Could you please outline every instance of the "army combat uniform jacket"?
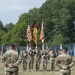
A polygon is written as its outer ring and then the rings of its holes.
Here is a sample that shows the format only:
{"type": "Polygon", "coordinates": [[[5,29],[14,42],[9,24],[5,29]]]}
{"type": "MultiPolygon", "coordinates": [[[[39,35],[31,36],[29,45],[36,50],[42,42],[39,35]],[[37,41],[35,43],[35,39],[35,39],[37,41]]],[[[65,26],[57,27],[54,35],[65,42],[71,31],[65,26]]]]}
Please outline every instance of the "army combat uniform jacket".
{"type": "Polygon", "coordinates": [[[63,54],[59,55],[56,59],[56,67],[57,65],[60,69],[60,72],[63,73],[69,73],[70,72],[70,68],[75,64],[75,62],[72,58],[72,57],[67,54],[63,54]]]}
{"type": "Polygon", "coordinates": [[[11,49],[7,51],[6,51],[2,57],[2,61],[3,61],[5,67],[5,71],[11,72],[18,71],[18,69],[19,71],[18,66],[21,62],[21,57],[18,56],[18,52],[12,49],[11,49]]]}

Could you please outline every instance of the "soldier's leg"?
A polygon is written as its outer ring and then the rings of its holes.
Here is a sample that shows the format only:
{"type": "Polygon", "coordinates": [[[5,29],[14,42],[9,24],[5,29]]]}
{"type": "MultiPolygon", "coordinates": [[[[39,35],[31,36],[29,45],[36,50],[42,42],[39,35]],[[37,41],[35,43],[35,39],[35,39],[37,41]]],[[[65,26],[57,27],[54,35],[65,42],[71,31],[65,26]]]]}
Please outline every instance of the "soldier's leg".
{"type": "Polygon", "coordinates": [[[52,70],[52,72],[55,68],[55,61],[52,61],[52,68],[51,66],[52,70]]]}
{"type": "Polygon", "coordinates": [[[70,71],[69,73],[64,74],[66,75],[71,75],[70,71]]]}
{"type": "Polygon", "coordinates": [[[36,72],[38,69],[38,59],[36,59],[36,72]]]}
{"type": "Polygon", "coordinates": [[[45,61],[45,71],[46,69],[46,59],[45,61]]]}
{"type": "Polygon", "coordinates": [[[24,69],[27,70],[27,62],[25,61],[24,65],[24,69]]]}
{"type": "Polygon", "coordinates": [[[39,63],[37,61],[36,66],[36,71],[40,70],[39,69],[39,63]]]}
{"type": "Polygon", "coordinates": [[[40,68],[40,60],[38,58],[38,71],[40,68]]]}
{"type": "Polygon", "coordinates": [[[43,61],[43,71],[45,71],[45,61],[43,61]]]}
{"type": "Polygon", "coordinates": [[[37,65],[38,67],[37,63],[37,59],[36,62],[36,68],[35,66],[37,72],[37,65]]]}
{"type": "Polygon", "coordinates": [[[69,71],[68,75],[71,75],[71,70],[69,68],[69,71]]]}
{"type": "Polygon", "coordinates": [[[70,75],[67,73],[60,73],[60,75],[70,75]]]}
{"type": "Polygon", "coordinates": [[[45,71],[46,69],[46,59],[44,65],[45,63],[45,71]]]}
{"type": "Polygon", "coordinates": [[[8,72],[8,75],[13,75],[13,72],[8,72]]]}
{"type": "Polygon", "coordinates": [[[31,59],[29,62],[29,69],[31,72],[31,59]]]}
{"type": "Polygon", "coordinates": [[[69,73],[64,73],[64,75],[69,75],[69,73]]]}
{"type": "Polygon", "coordinates": [[[69,68],[69,72],[64,74],[65,75],[71,75],[71,70],[69,68]]]}
{"type": "Polygon", "coordinates": [[[32,69],[33,71],[34,62],[34,58],[32,58],[32,69]]]}
{"type": "Polygon", "coordinates": [[[43,71],[44,69],[44,60],[43,62],[43,71]]]}
{"type": "Polygon", "coordinates": [[[27,70],[29,70],[29,61],[28,59],[27,66],[27,70]]]}
{"type": "Polygon", "coordinates": [[[55,59],[53,62],[53,70],[55,70],[55,59]]]}
{"type": "Polygon", "coordinates": [[[65,74],[60,72],[60,74],[58,75],[63,75],[65,74]]]}
{"type": "Polygon", "coordinates": [[[34,64],[33,69],[35,72],[36,70],[36,58],[34,58],[34,61],[33,66],[34,64]]]}
{"type": "Polygon", "coordinates": [[[52,68],[53,64],[51,59],[50,64],[50,68],[52,72],[52,68]]]}
{"type": "Polygon", "coordinates": [[[7,75],[8,72],[5,72],[5,75],[7,75]]]}
{"type": "Polygon", "coordinates": [[[25,68],[27,71],[27,61],[26,64],[26,68],[25,68]]]}
{"type": "Polygon", "coordinates": [[[17,71],[13,73],[15,74],[13,75],[18,75],[18,71],[17,71]]]}
{"type": "Polygon", "coordinates": [[[47,58],[46,61],[46,65],[45,70],[47,70],[47,58]]]}
{"type": "Polygon", "coordinates": [[[9,72],[5,72],[5,75],[11,75],[11,73],[9,72]]]}
{"type": "Polygon", "coordinates": [[[23,60],[23,71],[25,71],[25,62],[23,60]]]}

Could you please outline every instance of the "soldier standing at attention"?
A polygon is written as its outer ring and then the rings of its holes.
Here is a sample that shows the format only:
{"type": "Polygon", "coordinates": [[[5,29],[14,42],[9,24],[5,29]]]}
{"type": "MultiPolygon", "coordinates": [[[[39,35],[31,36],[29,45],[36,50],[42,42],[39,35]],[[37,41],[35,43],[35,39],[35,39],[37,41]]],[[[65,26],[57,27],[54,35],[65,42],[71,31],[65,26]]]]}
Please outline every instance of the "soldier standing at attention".
{"type": "Polygon", "coordinates": [[[48,50],[46,49],[42,51],[42,55],[43,63],[43,71],[46,71],[47,70],[47,66],[48,56],[48,50]]]}
{"type": "Polygon", "coordinates": [[[60,70],[60,75],[71,75],[71,71],[70,68],[73,67],[74,63],[75,65],[75,62],[72,57],[67,54],[67,49],[62,49],[62,54],[58,55],[56,59],[56,66],[58,66],[60,70]]]}
{"type": "Polygon", "coordinates": [[[18,75],[18,70],[19,72],[18,64],[19,66],[21,62],[21,58],[22,57],[18,56],[18,52],[12,48],[15,46],[14,45],[10,46],[10,49],[5,52],[2,57],[2,60],[4,64],[5,68],[5,75],[18,75]]]}
{"type": "Polygon", "coordinates": [[[31,53],[31,68],[32,72],[34,69],[34,64],[36,51],[34,48],[32,48],[31,53]]]}
{"type": "Polygon", "coordinates": [[[28,54],[27,50],[23,50],[22,56],[23,66],[23,71],[26,71],[27,69],[28,57],[27,59],[28,55],[28,54]]]}
{"type": "Polygon", "coordinates": [[[50,68],[52,72],[55,68],[55,59],[56,55],[54,50],[52,48],[49,53],[50,62],[51,68],[50,68]]]}
{"type": "Polygon", "coordinates": [[[35,61],[36,65],[36,71],[39,71],[40,67],[41,55],[41,51],[37,49],[36,50],[36,63],[35,61]]]}

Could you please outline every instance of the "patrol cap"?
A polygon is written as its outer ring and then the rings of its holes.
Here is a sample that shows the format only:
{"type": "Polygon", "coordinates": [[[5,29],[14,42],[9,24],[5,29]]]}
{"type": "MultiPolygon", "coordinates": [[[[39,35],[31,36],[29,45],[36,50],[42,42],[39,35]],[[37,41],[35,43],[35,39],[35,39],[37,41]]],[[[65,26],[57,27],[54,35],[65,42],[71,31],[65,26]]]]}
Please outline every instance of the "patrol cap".
{"type": "Polygon", "coordinates": [[[63,48],[62,51],[67,52],[67,48],[63,48]]]}
{"type": "Polygon", "coordinates": [[[10,44],[10,48],[12,49],[16,47],[15,46],[14,44],[10,44]]]}

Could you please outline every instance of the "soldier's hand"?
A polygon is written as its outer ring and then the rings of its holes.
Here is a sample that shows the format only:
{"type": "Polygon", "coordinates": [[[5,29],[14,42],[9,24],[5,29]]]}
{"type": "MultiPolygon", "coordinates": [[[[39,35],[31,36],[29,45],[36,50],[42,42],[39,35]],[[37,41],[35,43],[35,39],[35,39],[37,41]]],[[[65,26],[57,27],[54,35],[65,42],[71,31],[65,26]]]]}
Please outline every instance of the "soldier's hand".
{"type": "Polygon", "coordinates": [[[62,69],[68,69],[69,68],[68,65],[64,65],[63,64],[62,69]]]}
{"type": "Polygon", "coordinates": [[[8,63],[8,67],[11,68],[14,66],[11,62],[9,65],[8,63]]]}
{"type": "Polygon", "coordinates": [[[8,67],[7,63],[5,61],[4,66],[8,67]]]}

